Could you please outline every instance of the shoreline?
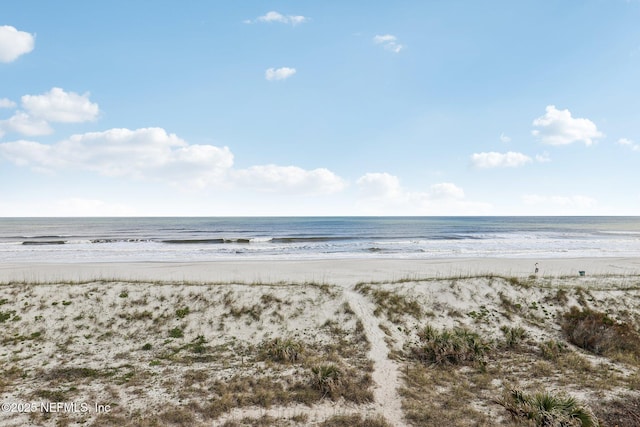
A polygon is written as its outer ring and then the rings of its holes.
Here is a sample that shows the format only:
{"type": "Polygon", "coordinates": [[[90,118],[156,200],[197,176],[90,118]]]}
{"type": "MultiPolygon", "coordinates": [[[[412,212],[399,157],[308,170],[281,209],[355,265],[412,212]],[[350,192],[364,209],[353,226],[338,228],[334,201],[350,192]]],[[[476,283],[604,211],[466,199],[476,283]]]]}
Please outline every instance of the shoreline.
{"type": "Polygon", "coordinates": [[[640,258],[604,257],[598,258],[456,258],[426,260],[422,259],[366,259],[264,260],[186,262],[158,262],[18,263],[0,263],[0,283],[18,282],[35,283],[49,283],[53,281],[76,282],[95,280],[116,280],[211,283],[274,283],[281,282],[334,284],[343,286],[365,281],[374,282],[429,278],[464,277],[490,275],[517,277],[527,277],[534,274],[535,263],[539,268],[538,277],[566,277],[579,276],[579,271],[584,271],[586,276],[621,275],[640,275],[640,258]]]}

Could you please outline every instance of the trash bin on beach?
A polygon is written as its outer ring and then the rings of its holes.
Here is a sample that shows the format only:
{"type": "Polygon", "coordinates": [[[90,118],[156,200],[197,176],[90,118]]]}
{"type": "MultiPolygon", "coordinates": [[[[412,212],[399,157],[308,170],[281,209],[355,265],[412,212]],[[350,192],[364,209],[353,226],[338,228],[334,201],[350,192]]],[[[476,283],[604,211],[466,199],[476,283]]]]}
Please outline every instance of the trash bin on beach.
{"type": "Polygon", "coordinates": [[[585,276],[586,272],[585,274],[585,271],[579,271],[579,275],[581,276],[585,276]]]}

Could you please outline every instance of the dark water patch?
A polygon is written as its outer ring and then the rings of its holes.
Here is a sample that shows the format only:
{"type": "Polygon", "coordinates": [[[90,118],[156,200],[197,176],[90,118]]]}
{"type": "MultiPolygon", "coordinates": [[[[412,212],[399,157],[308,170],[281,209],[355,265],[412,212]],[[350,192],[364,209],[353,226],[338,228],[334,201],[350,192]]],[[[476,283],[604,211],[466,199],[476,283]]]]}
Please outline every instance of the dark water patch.
{"type": "Polygon", "coordinates": [[[174,244],[224,244],[226,239],[218,238],[214,238],[212,239],[174,239],[162,240],[161,243],[174,244]]]}
{"type": "Polygon", "coordinates": [[[306,243],[321,242],[344,241],[348,241],[359,240],[359,238],[346,236],[333,236],[329,237],[325,236],[316,236],[314,237],[280,237],[271,239],[272,242],[277,243],[306,243]]]}
{"type": "Polygon", "coordinates": [[[48,241],[23,241],[22,244],[23,245],[62,245],[66,243],[66,241],[62,240],[52,240],[48,241]]]}

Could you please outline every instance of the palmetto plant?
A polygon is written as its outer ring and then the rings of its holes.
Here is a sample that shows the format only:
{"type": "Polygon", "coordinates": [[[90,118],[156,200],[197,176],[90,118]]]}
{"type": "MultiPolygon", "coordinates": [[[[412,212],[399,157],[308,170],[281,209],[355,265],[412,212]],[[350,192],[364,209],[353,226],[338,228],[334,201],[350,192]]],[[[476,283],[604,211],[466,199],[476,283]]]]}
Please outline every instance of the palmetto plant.
{"type": "Polygon", "coordinates": [[[484,364],[485,355],[490,348],[490,344],[482,339],[478,334],[459,328],[439,332],[430,326],[426,326],[418,335],[419,339],[418,345],[412,348],[412,355],[424,363],[443,364],[454,364],[475,363],[484,364]]]}
{"type": "Polygon", "coordinates": [[[301,343],[289,338],[286,339],[276,338],[265,343],[264,343],[262,351],[266,358],[277,362],[286,363],[292,363],[297,362],[301,359],[303,352],[303,346],[301,343]]]}
{"type": "Polygon", "coordinates": [[[593,414],[590,409],[582,405],[573,397],[557,395],[547,392],[540,392],[530,395],[516,389],[506,392],[502,398],[494,401],[502,406],[516,419],[533,421],[537,427],[599,427],[600,425],[597,419],[593,414]]]}
{"type": "Polygon", "coordinates": [[[321,364],[323,365],[318,365],[311,368],[311,383],[312,387],[320,391],[323,395],[333,399],[339,396],[339,392],[343,384],[342,372],[340,368],[333,364],[321,364]]]}

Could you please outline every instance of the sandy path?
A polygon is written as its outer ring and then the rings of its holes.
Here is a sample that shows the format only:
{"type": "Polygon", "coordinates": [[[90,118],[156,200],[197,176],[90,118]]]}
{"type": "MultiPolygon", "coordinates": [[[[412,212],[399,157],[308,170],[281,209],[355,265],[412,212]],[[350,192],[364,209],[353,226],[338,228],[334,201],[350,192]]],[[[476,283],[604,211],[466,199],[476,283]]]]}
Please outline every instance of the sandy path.
{"type": "Polygon", "coordinates": [[[373,362],[374,368],[372,375],[373,380],[377,385],[374,391],[375,405],[380,413],[393,425],[398,427],[407,425],[403,419],[403,414],[401,406],[401,398],[398,393],[400,382],[398,367],[396,363],[388,357],[389,350],[385,341],[385,335],[378,326],[379,322],[374,313],[374,305],[366,297],[352,289],[345,289],[344,294],[352,309],[362,322],[368,339],[371,345],[369,356],[373,362]]]}

